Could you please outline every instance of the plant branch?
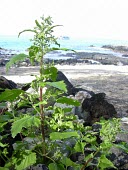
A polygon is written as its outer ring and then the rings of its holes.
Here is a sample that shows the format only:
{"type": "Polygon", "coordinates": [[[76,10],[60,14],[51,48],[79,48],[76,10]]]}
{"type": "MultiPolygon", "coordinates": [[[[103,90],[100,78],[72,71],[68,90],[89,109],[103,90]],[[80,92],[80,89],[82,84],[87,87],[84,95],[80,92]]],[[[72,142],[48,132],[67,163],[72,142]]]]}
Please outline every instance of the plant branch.
{"type": "Polygon", "coordinates": [[[84,170],[85,168],[85,166],[86,168],[90,161],[91,162],[92,161],[99,151],[99,149],[94,153],[93,158],[89,158],[82,167],[81,170],[84,170]]]}
{"type": "MultiPolygon", "coordinates": [[[[45,148],[45,135],[44,124],[45,116],[44,112],[44,108],[43,104],[41,104],[40,105],[40,110],[41,124],[41,131],[42,135],[43,149],[43,154],[45,154],[46,153],[45,148]]],[[[39,99],[41,103],[43,102],[43,87],[39,87],[40,89],[39,88],[40,92],[40,98],[39,99]]],[[[42,73],[43,75],[42,71],[43,59],[43,56],[40,60],[40,78],[42,78],[42,73]]]]}

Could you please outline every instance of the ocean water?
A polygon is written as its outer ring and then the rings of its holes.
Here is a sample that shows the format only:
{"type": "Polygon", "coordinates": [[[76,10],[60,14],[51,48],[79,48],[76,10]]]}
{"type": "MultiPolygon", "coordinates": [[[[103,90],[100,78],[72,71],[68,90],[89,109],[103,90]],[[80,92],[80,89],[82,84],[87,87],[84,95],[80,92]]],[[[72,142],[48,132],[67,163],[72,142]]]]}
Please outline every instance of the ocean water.
{"type": "MultiPolygon", "coordinates": [[[[110,54],[114,54],[120,56],[122,55],[120,53],[116,53],[110,50],[101,48],[104,45],[128,45],[128,41],[115,40],[105,39],[79,39],[71,38],[68,40],[60,40],[59,38],[58,42],[60,43],[61,47],[72,49],[77,51],[92,52],[96,52],[110,54]]],[[[32,42],[30,40],[31,38],[26,36],[22,36],[18,38],[18,36],[0,36],[0,47],[9,50],[10,52],[17,53],[25,52],[27,48],[31,46],[32,42]]],[[[54,57],[56,56],[51,55],[54,57]]],[[[48,57],[50,57],[49,55],[48,57]]]]}
{"type": "Polygon", "coordinates": [[[27,37],[22,37],[18,38],[18,36],[0,36],[0,47],[8,50],[18,51],[21,52],[26,50],[31,44],[30,40],[29,39],[31,38],[27,37]]]}

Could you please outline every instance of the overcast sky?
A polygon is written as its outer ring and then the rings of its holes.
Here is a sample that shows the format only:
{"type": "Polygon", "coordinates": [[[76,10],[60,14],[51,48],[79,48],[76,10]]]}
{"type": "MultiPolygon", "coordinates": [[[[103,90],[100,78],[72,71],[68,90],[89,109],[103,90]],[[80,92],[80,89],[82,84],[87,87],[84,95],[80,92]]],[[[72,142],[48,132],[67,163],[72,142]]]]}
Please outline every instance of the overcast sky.
{"type": "Polygon", "coordinates": [[[29,28],[33,28],[35,19],[39,19],[43,14],[46,16],[51,15],[55,24],[62,24],[63,26],[56,30],[56,34],[61,35],[66,35],[74,37],[98,38],[119,39],[128,39],[128,0],[0,0],[0,35],[17,35],[21,31],[29,28]]]}

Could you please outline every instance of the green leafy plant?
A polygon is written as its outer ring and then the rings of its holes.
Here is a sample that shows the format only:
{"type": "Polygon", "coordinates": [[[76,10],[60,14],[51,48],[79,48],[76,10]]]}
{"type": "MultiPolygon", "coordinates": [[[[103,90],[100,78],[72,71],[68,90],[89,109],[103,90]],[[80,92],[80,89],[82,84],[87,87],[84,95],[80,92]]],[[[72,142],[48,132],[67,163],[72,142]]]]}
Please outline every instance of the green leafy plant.
{"type": "Polygon", "coordinates": [[[80,122],[77,116],[71,113],[72,107],[80,105],[79,101],[69,98],[62,95],[67,92],[66,86],[63,81],[56,81],[58,71],[54,65],[55,64],[45,64],[44,58],[45,54],[55,50],[69,50],[67,49],[61,48],[53,34],[53,29],[60,25],[53,25],[51,17],[46,17],[42,16],[41,22],[35,21],[36,26],[32,29],[25,30],[19,33],[19,37],[24,32],[29,31],[34,33],[33,44],[28,50],[29,55],[21,54],[14,56],[6,66],[7,70],[11,68],[12,65],[29,57],[31,63],[38,62],[40,66],[39,76],[35,75],[35,80],[31,82],[30,86],[34,89],[34,93],[32,94],[19,89],[10,90],[6,89],[0,96],[0,102],[4,102],[6,101],[10,102],[10,109],[0,116],[0,132],[5,132],[5,126],[11,124],[11,137],[16,138],[19,134],[20,139],[15,141],[13,145],[13,151],[10,157],[8,157],[8,152],[9,144],[2,142],[8,137],[7,133],[0,137],[0,146],[2,149],[0,152],[0,157],[6,162],[2,170],[11,169],[22,170],[29,167],[31,165],[36,165],[40,163],[44,164],[51,170],[67,170],[69,166],[74,168],[74,170],[83,170],[87,167],[91,166],[97,168],[104,169],[108,167],[112,167],[116,169],[111,161],[108,161],[107,154],[112,146],[119,129],[119,121],[116,119],[100,122],[101,126],[100,135],[102,142],[98,144],[97,140],[97,136],[100,132],[94,132],[91,127],[84,127],[83,123],[80,122]],[[79,162],[71,160],[71,155],[78,153],[82,154],[82,158],[79,162]],[[28,111],[24,114],[17,109],[21,107],[28,105],[31,106],[31,111],[28,111]],[[59,103],[59,107],[54,105],[54,102],[59,103]],[[65,108],[60,106],[65,105],[65,108]],[[45,88],[45,94],[43,91],[45,88]],[[66,107],[67,105],[71,107],[66,107]],[[17,110],[15,107],[16,104],[17,110]]]}

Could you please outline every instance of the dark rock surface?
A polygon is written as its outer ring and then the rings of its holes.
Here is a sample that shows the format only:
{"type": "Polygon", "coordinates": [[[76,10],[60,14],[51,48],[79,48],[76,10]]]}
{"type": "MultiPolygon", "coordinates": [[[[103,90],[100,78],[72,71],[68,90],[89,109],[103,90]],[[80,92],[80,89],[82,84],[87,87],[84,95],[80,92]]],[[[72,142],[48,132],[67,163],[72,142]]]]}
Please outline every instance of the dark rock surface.
{"type": "Polygon", "coordinates": [[[7,89],[5,88],[12,89],[17,88],[17,84],[10,80],[9,80],[2,76],[0,76],[0,88],[7,89]]]}
{"type": "Polygon", "coordinates": [[[123,54],[122,57],[128,57],[128,54],[123,54]]]}
{"type": "MultiPolygon", "coordinates": [[[[128,65],[128,58],[123,58],[121,53],[120,52],[117,56],[116,52],[115,55],[110,53],[110,54],[94,52],[81,52],[73,53],[75,52],[72,52],[64,54],[61,56],[71,57],[71,59],[68,59],[64,61],[63,60],[64,64],[67,63],[71,64],[73,61],[74,65],[76,62],[80,63],[95,64],[103,64],[108,65],[109,63],[109,65],[113,64],[114,65],[118,65],[118,62],[120,62],[124,65],[128,65]]],[[[62,60],[58,61],[60,60],[57,61],[59,62],[62,60]]]]}
{"type": "Polygon", "coordinates": [[[10,60],[8,59],[2,59],[4,58],[0,59],[0,65],[1,67],[6,65],[6,63],[10,60]]]}
{"type": "Polygon", "coordinates": [[[119,46],[109,45],[105,45],[101,47],[104,48],[110,49],[115,51],[124,52],[128,52],[128,46],[121,46],[123,45],[119,46]]]}
{"type": "Polygon", "coordinates": [[[98,94],[94,94],[91,98],[88,98],[84,99],[84,100],[82,104],[82,110],[87,112],[89,116],[88,119],[88,121],[86,123],[91,125],[97,121],[99,121],[101,117],[105,118],[106,119],[113,118],[111,117],[116,117],[117,115],[117,113],[113,105],[107,102],[109,101],[105,100],[105,93],[96,93],[98,94]]]}
{"type": "Polygon", "coordinates": [[[77,88],[72,85],[72,84],[64,74],[63,72],[59,71],[58,72],[56,81],[62,81],[63,80],[66,85],[68,93],[66,94],[69,95],[74,95],[79,91],[86,91],[91,95],[95,94],[94,93],[94,92],[80,88],[77,88]]]}
{"type": "MultiPolygon", "coordinates": [[[[115,46],[107,45],[105,46],[101,47],[106,49],[106,48],[111,50],[116,51],[122,52],[122,54],[120,53],[119,55],[115,53],[116,54],[109,53],[91,52],[68,52],[64,54],[57,51],[54,52],[55,59],[49,58],[44,58],[46,63],[53,62],[53,59],[55,64],[74,64],[78,63],[95,64],[106,64],[104,65],[111,64],[118,65],[119,61],[120,63],[121,61],[122,65],[128,65],[128,59],[127,55],[128,55],[126,52],[128,51],[128,47],[122,46],[115,46]],[[56,56],[58,56],[58,59],[56,59],[56,56]],[[58,55],[59,52],[59,57],[58,55]],[[59,58],[60,55],[60,60],[59,58]],[[63,56],[63,60],[62,58],[63,56]]],[[[18,52],[11,50],[4,49],[0,49],[0,66],[5,66],[5,64],[9,61],[12,56],[19,53],[20,52],[18,52]]],[[[18,66],[29,66],[31,65],[29,60],[28,59],[24,61],[16,65],[18,66]]],[[[39,63],[35,63],[36,67],[38,64],[39,63]]]]}
{"type": "Polygon", "coordinates": [[[57,81],[59,81],[63,80],[67,87],[68,95],[71,95],[73,93],[74,89],[73,85],[71,83],[65,75],[60,71],[58,71],[57,76],[56,82],[57,81]]]}
{"type": "Polygon", "coordinates": [[[111,156],[107,157],[112,161],[116,168],[117,166],[118,170],[128,170],[128,154],[127,153],[120,150],[120,151],[117,152],[119,153],[113,153],[109,155],[111,156]]]}
{"type": "Polygon", "coordinates": [[[2,76],[0,76],[0,88],[5,89],[13,89],[17,88],[17,84],[10,80],[9,80],[2,76]]]}

